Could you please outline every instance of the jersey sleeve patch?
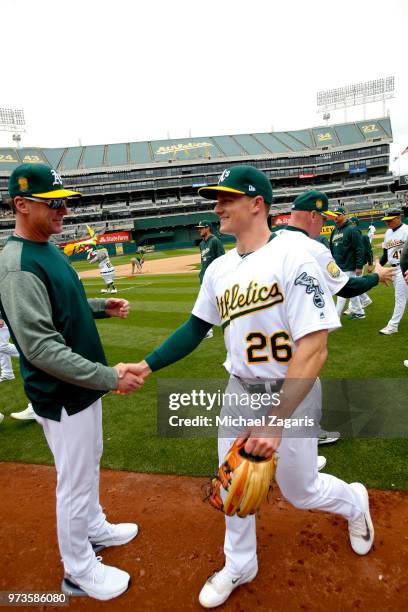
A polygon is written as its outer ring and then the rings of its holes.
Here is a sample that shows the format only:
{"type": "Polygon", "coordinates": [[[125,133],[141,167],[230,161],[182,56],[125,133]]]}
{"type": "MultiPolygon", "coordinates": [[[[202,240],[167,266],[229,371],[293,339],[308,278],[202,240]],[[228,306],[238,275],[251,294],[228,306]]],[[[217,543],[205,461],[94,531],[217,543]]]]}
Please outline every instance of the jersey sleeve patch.
{"type": "Polygon", "coordinates": [[[294,285],[301,285],[305,287],[306,294],[313,294],[313,304],[318,308],[324,308],[325,302],[323,297],[324,293],[322,289],[318,280],[314,277],[307,274],[307,272],[302,272],[296,279],[294,285]]]}

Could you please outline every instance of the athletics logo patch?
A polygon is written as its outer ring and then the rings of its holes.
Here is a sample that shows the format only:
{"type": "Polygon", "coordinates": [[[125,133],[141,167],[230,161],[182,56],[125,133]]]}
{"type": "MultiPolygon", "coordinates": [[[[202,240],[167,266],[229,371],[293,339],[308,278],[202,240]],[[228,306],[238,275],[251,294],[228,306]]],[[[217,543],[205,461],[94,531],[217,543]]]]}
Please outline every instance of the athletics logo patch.
{"type": "Polygon", "coordinates": [[[323,297],[324,293],[320,286],[318,280],[314,277],[310,276],[304,271],[300,276],[295,279],[295,285],[301,285],[305,287],[307,294],[313,294],[313,301],[314,305],[318,308],[323,308],[325,304],[323,297]]]}
{"type": "Polygon", "coordinates": [[[332,278],[337,278],[340,276],[340,272],[341,272],[334,260],[331,260],[327,265],[327,270],[329,274],[332,278]]]}

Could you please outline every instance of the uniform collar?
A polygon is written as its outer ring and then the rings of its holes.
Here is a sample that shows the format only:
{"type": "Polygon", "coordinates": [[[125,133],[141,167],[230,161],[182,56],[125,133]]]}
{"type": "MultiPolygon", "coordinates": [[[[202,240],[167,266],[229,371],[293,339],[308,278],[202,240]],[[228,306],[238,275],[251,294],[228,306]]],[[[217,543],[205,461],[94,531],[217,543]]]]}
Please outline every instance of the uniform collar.
{"type": "Polygon", "coordinates": [[[287,225],[282,229],[290,231],[305,233],[304,234],[309,237],[309,234],[304,230],[300,228],[293,226],[289,225],[287,225]]]}

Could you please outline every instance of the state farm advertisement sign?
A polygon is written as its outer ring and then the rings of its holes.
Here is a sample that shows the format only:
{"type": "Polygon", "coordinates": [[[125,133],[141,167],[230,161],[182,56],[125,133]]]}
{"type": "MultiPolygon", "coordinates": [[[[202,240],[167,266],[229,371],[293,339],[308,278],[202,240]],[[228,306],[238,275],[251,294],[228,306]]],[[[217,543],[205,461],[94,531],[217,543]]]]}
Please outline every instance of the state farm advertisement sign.
{"type": "Polygon", "coordinates": [[[277,226],[289,224],[290,220],[290,214],[282,214],[275,216],[273,219],[273,225],[277,226]]]}
{"type": "Polygon", "coordinates": [[[119,231],[117,232],[113,232],[106,234],[98,235],[97,240],[97,244],[120,243],[124,242],[128,242],[132,239],[130,237],[130,232],[126,231],[119,231]]]}

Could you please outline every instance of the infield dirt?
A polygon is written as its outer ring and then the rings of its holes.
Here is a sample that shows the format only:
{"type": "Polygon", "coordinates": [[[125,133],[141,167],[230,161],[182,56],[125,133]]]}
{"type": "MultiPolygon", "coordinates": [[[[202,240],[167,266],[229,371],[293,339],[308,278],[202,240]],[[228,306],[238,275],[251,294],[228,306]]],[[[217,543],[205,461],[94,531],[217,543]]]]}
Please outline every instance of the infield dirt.
{"type": "MultiPolygon", "coordinates": [[[[373,612],[396,612],[405,610],[408,597],[406,570],[408,563],[408,492],[370,491],[371,510],[376,532],[375,544],[368,556],[360,557],[354,554],[349,545],[346,520],[323,512],[296,510],[281,498],[276,487],[269,504],[265,505],[258,523],[259,574],[253,582],[237,589],[219,610],[249,612],[308,610],[312,612],[338,612],[361,610],[373,612]]],[[[208,576],[223,565],[223,515],[202,501],[205,479],[103,470],[101,477],[101,502],[111,522],[137,522],[141,530],[137,538],[125,546],[107,549],[101,553],[104,562],[127,570],[132,576],[131,587],[122,597],[105,603],[86,598],[70,598],[69,610],[121,610],[178,612],[182,610],[202,610],[197,600],[199,591],[208,576]]],[[[59,591],[63,573],[57,546],[55,518],[55,471],[53,467],[5,463],[0,463],[1,504],[0,509],[0,591],[59,591]]]]}

